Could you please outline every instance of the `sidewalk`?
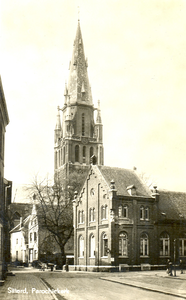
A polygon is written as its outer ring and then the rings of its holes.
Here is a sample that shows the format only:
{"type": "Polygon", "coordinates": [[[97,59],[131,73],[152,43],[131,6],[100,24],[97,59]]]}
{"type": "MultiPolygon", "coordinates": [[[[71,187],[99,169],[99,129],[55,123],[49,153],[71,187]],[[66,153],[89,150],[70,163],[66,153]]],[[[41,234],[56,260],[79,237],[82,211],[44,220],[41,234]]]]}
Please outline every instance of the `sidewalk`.
{"type": "Polygon", "coordinates": [[[56,296],[50,293],[51,294],[44,294],[40,291],[46,291],[48,288],[42,280],[32,274],[30,274],[30,272],[26,274],[21,272],[17,272],[14,276],[7,276],[7,278],[3,286],[0,286],[0,299],[13,300],[32,300],[30,299],[41,300],[43,299],[48,300],[57,300],[56,296]],[[36,292],[39,291],[41,292],[36,292]]]}
{"type": "Polygon", "coordinates": [[[186,299],[186,274],[182,274],[181,275],[179,271],[176,272],[176,277],[172,276],[168,276],[165,272],[166,271],[152,271],[144,272],[146,271],[143,271],[139,272],[127,272],[118,274],[118,276],[101,277],[100,279],[114,282],[139,288],[169,295],[180,297],[183,299],[186,299]]]}

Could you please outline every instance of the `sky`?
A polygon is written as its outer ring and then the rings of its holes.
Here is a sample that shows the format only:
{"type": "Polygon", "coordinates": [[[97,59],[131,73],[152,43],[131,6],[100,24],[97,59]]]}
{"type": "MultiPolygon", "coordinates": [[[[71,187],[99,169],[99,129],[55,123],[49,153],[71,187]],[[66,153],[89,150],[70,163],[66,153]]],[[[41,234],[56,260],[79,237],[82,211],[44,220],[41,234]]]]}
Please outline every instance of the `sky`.
{"type": "Polygon", "coordinates": [[[88,59],[88,71],[95,108],[99,98],[101,106],[104,140],[104,165],[131,169],[135,166],[139,173],[143,174],[161,189],[166,189],[178,191],[186,191],[186,55],[186,1],[175,0],[78,0],[1,0],[0,7],[0,70],[10,121],[6,129],[5,158],[5,178],[19,184],[31,183],[33,178],[37,174],[44,178],[48,174],[53,174],[54,166],[54,131],[56,120],[57,106],[63,107],[65,82],[68,78],[68,68],[72,53],[77,24],[79,16],[84,45],[85,54],[88,59]]]}

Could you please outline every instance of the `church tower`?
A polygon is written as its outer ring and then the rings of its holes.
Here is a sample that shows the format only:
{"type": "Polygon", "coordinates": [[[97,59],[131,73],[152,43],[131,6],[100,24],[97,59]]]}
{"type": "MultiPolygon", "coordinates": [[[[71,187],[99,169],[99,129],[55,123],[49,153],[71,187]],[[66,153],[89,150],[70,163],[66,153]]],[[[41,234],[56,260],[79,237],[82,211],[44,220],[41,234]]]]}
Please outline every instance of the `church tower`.
{"type": "Polygon", "coordinates": [[[94,108],[92,97],[91,88],[88,77],[88,71],[87,73],[88,63],[85,57],[83,42],[80,25],[80,22],[78,21],[76,36],[74,41],[72,57],[69,67],[69,75],[68,84],[65,84],[64,99],[64,104],[62,108],[58,108],[57,119],[54,136],[54,168],[55,173],[59,171],[63,173],[63,177],[67,175],[74,170],[87,169],[91,163],[100,165],[104,165],[103,140],[103,127],[101,119],[100,101],[98,101],[98,107],[94,108]],[[96,119],[94,119],[94,112],[97,111],[96,115],[96,119]],[[61,113],[62,115],[62,122],[61,119],[61,113]]]}

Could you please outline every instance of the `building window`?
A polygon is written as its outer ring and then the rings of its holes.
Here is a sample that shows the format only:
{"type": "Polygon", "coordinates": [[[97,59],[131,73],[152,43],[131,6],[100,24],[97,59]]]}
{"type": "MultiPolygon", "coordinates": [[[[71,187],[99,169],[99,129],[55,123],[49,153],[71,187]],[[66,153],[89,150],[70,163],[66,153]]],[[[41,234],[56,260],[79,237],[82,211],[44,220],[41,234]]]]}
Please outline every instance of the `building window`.
{"type": "Polygon", "coordinates": [[[93,148],[94,147],[90,147],[90,159],[92,157],[94,153],[93,148]]]}
{"type": "Polygon", "coordinates": [[[63,164],[65,164],[65,147],[63,147],[63,164]]]}
{"type": "Polygon", "coordinates": [[[128,206],[126,205],[125,204],[123,209],[124,217],[124,218],[128,218],[128,206]]]}
{"type": "Polygon", "coordinates": [[[16,251],[16,260],[18,260],[18,251],[16,251]]]}
{"type": "Polygon", "coordinates": [[[95,221],[95,208],[90,208],[89,213],[89,221],[91,222],[95,221]]]}
{"type": "Polygon", "coordinates": [[[140,256],[148,256],[149,254],[149,242],[148,235],[145,233],[143,233],[140,237],[140,256]]]}
{"type": "Polygon", "coordinates": [[[179,256],[186,256],[186,233],[183,233],[181,237],[179,239],[179,256]]]}
{"type": "Polygon", "coordinates": [[[83,236],[80,236],[79,239],[79,257],[84,257],[84,240],[83,236]]]}
{"type": "Polygon", "coordinates": [[[37,250],[34,250],[34,258],[36,261],[37,257],[37,250]]]}
{"type": "Polygon", "coordinates": [[[85,117],[83,112],[82,117],[82,136],[86,135],[85,134],[85,117]]]}
{"type": "Polygon", "coordinates": [[[32,233],[30,233],[30,242],[32,242],[32,233]]]}
{"type": "Polygon", "coordinates": [[[18,237],[16,240],[16,244],[18,244],[18,237]]]}
{"type": "Polygon", "coordinates": [[[103,233],[102,236],[102,240],[101,247],[102,245],[101,250],[101,255],[102,257],[107,256],[108,256],[108,239],[106,233],[103,233]]]}
{"type": "Polygon", "coordinates": [[[101,219],[108,219],[108,206],[107,205],[103,205],[101,208],[101,219]]]}
{"type": "Polygon", "coordinates": [[[83,211],[79,211],[78,219],[78,223],[81,223],[79,224],[84,223],[84,211],[82,210],[83,211]]]}
{"type": "Polygon", "coordinates": [[[122,217],[122,206],[121,204],[118,208],[118,217],[122,217]]]}
{"type": "Polygon", "coordinates": [[[91,257],[95,257],[95,238],[93,234],[90,235],[89,244],[89,256],[91,257]]]}
{"type": "Polygon", "coordinates": [[[79,145],[76,145],[75,148],[75,162],[79,162],[79,145]]]}
{"type": "Polygon", "coordinates": [[[145,209],[145,220],[149,220],[149,208],[147,206],[145,209]]]}
{"type": "Polygon", "coordinates": [[[83,146],[83,163],[87,162],[86,161],[86,146],[83,146]]]}
{"type": "Polygon", "coordinates": [[[128,256],[128,238],[126,233],[125,232],[121,232],[119,235],[119,256],[128,256]]]}
{"type": "Polygon", "coordinates": [[[38,240],[37,239],[37,234],[38,233],[34,232],[34,241],[38,240]]]}
{"type": "Polygon", "coordinates": [[[140,220],[144,220],[144,207],[142,205],[140,208],[140,220]]]}
{"type": "Polygon", "coordinates": [[[165,232],[161,234],[160,237],[160,256],[170,256],[170,242],[169,235],[165,232]]]}

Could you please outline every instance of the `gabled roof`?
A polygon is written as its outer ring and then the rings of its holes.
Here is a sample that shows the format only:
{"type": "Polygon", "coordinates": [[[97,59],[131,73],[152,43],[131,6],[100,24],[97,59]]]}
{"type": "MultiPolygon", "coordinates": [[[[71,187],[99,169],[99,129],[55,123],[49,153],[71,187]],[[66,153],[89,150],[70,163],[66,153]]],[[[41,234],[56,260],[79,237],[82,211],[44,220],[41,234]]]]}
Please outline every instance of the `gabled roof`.
{"type": "Polygon", "coordinates": [[[151,190],[146,186],[142,180],[137,174],[135,171],[127,169],[112,167],[102,166],[98,166],[99,169],[101,173],[105,179],[109,187],[111,184],[111,180],[114,180],[115,184],[115,186],[118,195],[129,196],[127,189],[130,186],[134,186],[136,190],[136,196],[152,197],[151,196],[151,190]]]}
{"type": "Polygon", "coordinates": [[[167,220],[178,220],[182,221],[182,220],[186,219],[186,193],[180,192],[169,191],[163,190],[159,190],[161,191],[158,191],[160,196],[159,197],[159,219],[162,220],[166,221],[167,220]]]}

